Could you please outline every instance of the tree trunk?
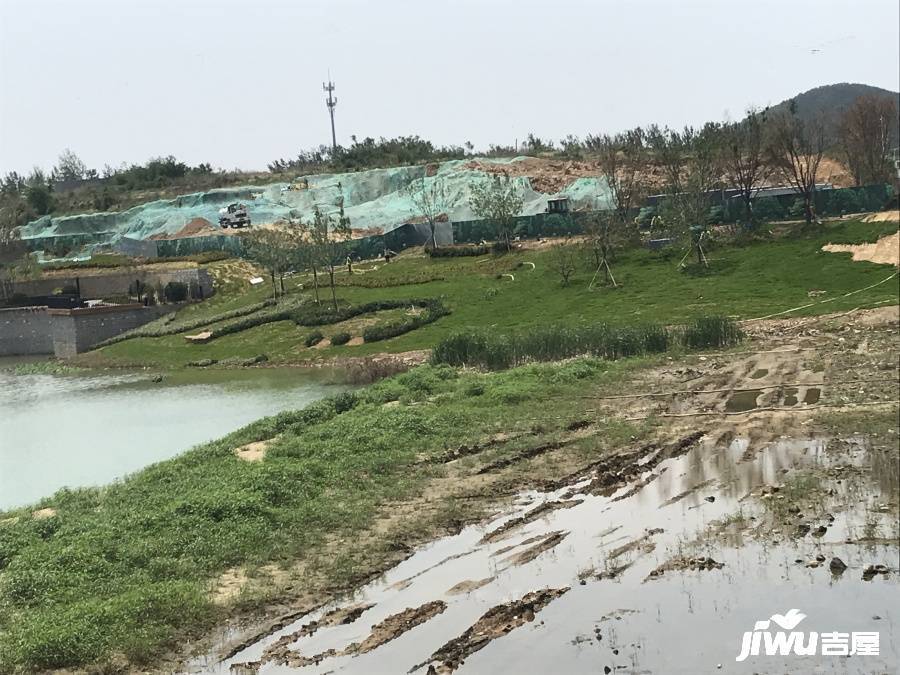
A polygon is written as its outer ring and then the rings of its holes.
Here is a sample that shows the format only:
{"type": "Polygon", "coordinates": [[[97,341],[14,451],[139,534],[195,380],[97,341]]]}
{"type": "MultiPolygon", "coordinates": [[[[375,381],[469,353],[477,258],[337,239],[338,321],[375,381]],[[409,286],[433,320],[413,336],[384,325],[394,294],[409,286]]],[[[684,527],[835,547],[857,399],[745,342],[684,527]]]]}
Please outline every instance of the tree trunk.
{"type": "Polygon", "coordinates": [[[334,277],[334,266],[330,264],[329,269],[330,281],[332,297],[332,302],[334,311],[337,312],[337,306],[335,290],[334,277]]]}
{"type": "Polygon", "coordinates": [[[274,270],[270,270],[270,275],[273,288],[273,299],[277,299],[278,296],[277,291],[277,287],[275,278],[275,274],[274,270]]]}
{"type": "Polygon", "coordinates": [[[284,279],[284,274],[282,273],[278,276],[280,276],[280,288],[282,296],[285,294],[284,279]]]}
{"type": "Polygon", "coordinates": [[[315,300],[316,304],[320,304],[319,291],[318,281],[317,274],[317,270],[315,264],[312,268],[314,277],[314,286],[315,300]]]}
{"type": "Polygon", "coordinates": [[[432,249],[436,249],[436,227],[435,223],[431,222],[430,225],[430,230],[431,234],[430,241],[432,249]]]}
{"type": "Polygon", "coordinates": [[[807,226],[812,225],[814,217],[813,202],[813,195],[806,193],[804,195],[804,211],[805,221],[807,226]]]}

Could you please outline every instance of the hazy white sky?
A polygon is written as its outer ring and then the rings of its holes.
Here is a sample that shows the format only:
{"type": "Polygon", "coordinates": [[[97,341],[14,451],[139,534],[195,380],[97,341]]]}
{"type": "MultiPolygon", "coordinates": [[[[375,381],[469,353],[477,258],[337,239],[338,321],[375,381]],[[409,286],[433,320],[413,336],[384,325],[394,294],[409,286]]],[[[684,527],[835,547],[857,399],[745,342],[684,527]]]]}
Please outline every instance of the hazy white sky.
{"type": "Polygon", "coordinates": [[[321,84],[329,70],[337,84],[337,139],[417,134],[438,143],[511,144],[531,131],[546,138],[615,130],[652,122],[674,125],[741,116],[748,105],[775,103],[814,86],[844,81],[865,83],[896,90],[900,87],[899,1],[895,0],[431,0],[0,0],[0,172],[52,166],[61,150],[69,146],[92,168],[172,154],[190,163],[209,162],[221,168],[265,169],[267,162],[331,140],[321,84]]]}

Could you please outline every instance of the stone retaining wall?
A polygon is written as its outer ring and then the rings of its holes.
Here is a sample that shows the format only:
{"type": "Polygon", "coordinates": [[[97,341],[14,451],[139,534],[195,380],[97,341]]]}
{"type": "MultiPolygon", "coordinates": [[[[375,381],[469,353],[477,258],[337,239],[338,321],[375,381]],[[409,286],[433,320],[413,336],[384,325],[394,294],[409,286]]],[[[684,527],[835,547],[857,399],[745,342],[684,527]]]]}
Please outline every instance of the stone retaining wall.
{"type": "Polygon", "coordinates": [[[0,356],[36,355],[49,354],[53,353],[53,342],[50,325],[50,318],[45,307],[0,308],[0,356]]]}
{"type": "Polygon", "coordinates": [[[138,304],[124,305],[70,309],[49,309],[45,307],[33,307],[0,309],[0,356],[35,355],[54,355],[60,358],[68,358],[85,351],[102,341],[126,331],[140,326],[174,309],[170,304],[148,307],[138,304]]]}

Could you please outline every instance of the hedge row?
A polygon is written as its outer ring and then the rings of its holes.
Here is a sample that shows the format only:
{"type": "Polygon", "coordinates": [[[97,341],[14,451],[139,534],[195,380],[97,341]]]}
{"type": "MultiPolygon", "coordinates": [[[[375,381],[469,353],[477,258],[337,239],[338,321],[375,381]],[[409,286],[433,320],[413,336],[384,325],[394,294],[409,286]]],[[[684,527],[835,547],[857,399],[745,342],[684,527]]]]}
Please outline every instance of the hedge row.
{"type": "Polygon", "coordinates": [[[254,327],[274,322],[292,319],[295,312],[297,311],[296,306],[279,308],[269,312],[260,312],[234,322],[223,325],[212,330],[208,339],[212,340],[227,335],[244,331],[254,327]]]}
{"type": "Polygon", "coordinates": [[[365,328],[363,334],[364,342],[369,343],[396,337],[433,322],[442,317],[449,314],[450,310],[438,299],[430,299],[423,302],[421,301],[412,304],[422,307],[424,311],[417,315],[411,316],[401,320],[383,324],[379,324],[365,328]]]}
{"type": "Polygon", "coordinates": [[[446,258],[459,257],[471,257],[488,255],[491,252],[489,246],[480,245],[475,246],[449,246],[430,248],[425,249],[429,256],[433,258],[448,257],[446,258]]]}
{"type": "MultiPolygon", "coordinates": [[[[331,305],[310,303],[297,307],[282,308],[271,312],[259,313],[241,320],[221,326],[211,331],[210,340],[226,335],[243,331],[264,324],[279,321],[290,320],[299,326],[314,327],[338,323],[363,314],[411,306],[416,306],[426,309],[421,315],[399,323],[405,325],[414,319],[417,325],[405,328],[396,333],[398,335],[435,320],[449,312],[438,299],[408,299],[406,300],[380,300],[357,305],[340,305],[335,312],[331,305]],[[434,317],[422,322],[422,316],[434,317]]],[[[375,336],[371,341],[386,338],[375,336]]],[[[383,328],[376,326],[372,328],[383,328]]]]}
{"type": "Polygon", "coordinates": [[[264,301],[245,306],[216,315],[204,317],[199,317],[193,320],[182,322],[169,321],[168,314],[163,323],[154,322],[113,337],[98,344],[95,348],[101,347],[134,338],[145,337],[163,337],[197,329],[213,323],[249,315],[273,305],[276,301],[270,298],[264,301]]]}

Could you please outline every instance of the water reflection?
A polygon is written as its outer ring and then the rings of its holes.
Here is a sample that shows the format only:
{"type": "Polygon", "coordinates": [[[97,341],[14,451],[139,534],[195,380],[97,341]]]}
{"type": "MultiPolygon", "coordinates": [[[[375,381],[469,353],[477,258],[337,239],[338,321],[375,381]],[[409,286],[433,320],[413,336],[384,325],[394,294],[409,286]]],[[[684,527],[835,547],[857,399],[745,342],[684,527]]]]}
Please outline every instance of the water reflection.
{"type": "Polygon", "coordinates": [[[155,382],[145,373],[129,373],[81,376],[17,375],[0,370],[0,509],[31,503],[63,487],[101,484],[184,451],[194,445],[217,438],[263,416],[302,406],[345,387],[322,384],[322,376],[288,369],[255,369],[248,371],[179,372],[165,376],[161,382],[155,382]]]}

